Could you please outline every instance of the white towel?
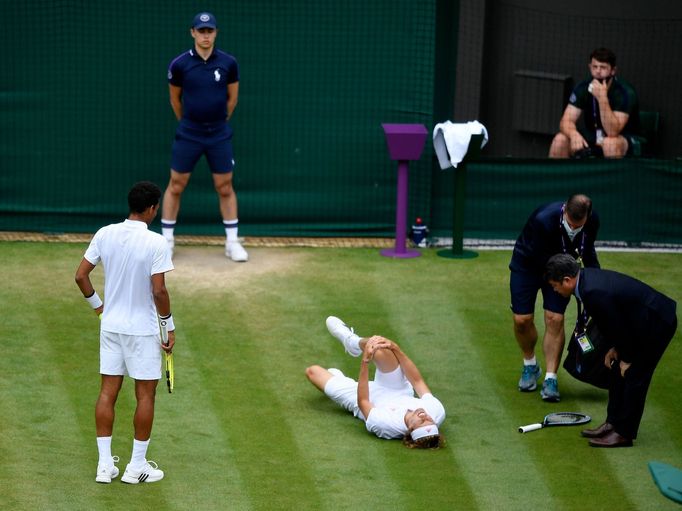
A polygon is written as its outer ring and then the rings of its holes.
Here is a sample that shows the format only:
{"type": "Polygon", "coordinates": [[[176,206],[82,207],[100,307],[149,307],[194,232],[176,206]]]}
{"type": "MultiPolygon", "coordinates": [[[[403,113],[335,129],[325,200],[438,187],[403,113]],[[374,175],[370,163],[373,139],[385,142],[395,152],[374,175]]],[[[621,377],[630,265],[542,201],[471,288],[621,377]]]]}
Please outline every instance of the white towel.
{"type": "Polygon", "coordinates": [[[488,141],[488,133],[486,128],[479,121],[470,121],[466,123],[454,123],[447,121],[435,126],[433,133],[433,143],[439,162],[441,169],[445,169],[451,166],[455,167],[462,161],[466,154],[472,134],[484,134],[481,144],[481,149],[488,141]]]}

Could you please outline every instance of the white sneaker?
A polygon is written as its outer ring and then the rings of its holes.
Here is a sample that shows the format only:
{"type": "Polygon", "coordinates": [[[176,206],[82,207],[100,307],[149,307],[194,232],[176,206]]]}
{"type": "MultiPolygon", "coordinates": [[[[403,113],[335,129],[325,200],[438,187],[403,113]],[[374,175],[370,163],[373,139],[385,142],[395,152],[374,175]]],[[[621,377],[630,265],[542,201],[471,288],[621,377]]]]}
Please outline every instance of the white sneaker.
{"type": "Polygon", "coordinates": [[[244,262],[248,261],[248,254],[241,244],[235,241],[236,242],[226,242],[225,247],[225,255],[233,261],[238,262],[244,262]]]}
{"type": "Polygon", "coordinates": [[[97,470],[96,478],[96,482],[108,484],[119,475],[119,470],[115,465],[119,460],[119,456],[112,456],[112,464],[106,464],[98,463],[97,470]]]}
{"type": "Polygon", "coordinates": [[[357,357],[361,355],[362,351],[359,346],[358,342],[361,338],[356,334],[355,334],[353,329],[348,327],[343,321],[338,318],[330,315],[326,320],[326,325],[331,335],[337,338],[343,345],[347,353],[352,356],[357,357]]]}
{"type": "Polygon", "coordinates": [[[158,469],[158,465],[153,461],[149,461],[145,460],[145,464],[139,469],[132,468],[130,464],[128,464],[124,473],[121,479],[122,482],[131,484],[148,483],[159,481],[164,478],[164,472],[158,469]]]}

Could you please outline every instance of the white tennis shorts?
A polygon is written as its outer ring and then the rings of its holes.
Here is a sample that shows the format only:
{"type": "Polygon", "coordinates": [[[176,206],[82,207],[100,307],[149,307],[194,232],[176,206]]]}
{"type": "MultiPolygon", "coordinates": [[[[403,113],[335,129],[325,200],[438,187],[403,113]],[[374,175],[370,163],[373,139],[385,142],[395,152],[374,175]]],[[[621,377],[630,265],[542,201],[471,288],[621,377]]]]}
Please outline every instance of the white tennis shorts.
{"type": "Polygon", "coordinates": [[[159,380],[161,376],[161,348],[159,335],[141,336],[134,336],[105,331],[100,331],[100,373],[106,375],[128,375],[135,380],[159,380]]]}
{"type": "MultiPolygon", "coordinates": [[[[374,380],[369,382],[370,401],[376,406],[397,397],[405,396],[412,397],[414,392],[412,386],[404,375],[402,368],[398,367],[394,371],[387,373],[376,371],[374,380]]],[[[339,405],[352,413],[357,417],[365,421],[365,419],[357,403],[357,381],[344,375],[340,370],[333,368],[328,370],[334,375],[325,385],[324,392],[327,396],[339,405]]]]}

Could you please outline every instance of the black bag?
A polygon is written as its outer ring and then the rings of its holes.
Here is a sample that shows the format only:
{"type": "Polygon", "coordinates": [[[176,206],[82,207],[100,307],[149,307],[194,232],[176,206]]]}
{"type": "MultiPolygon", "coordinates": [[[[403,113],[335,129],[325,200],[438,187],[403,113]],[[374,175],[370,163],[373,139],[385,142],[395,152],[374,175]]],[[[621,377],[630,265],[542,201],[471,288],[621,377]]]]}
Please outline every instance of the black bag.
{"type": "Polygon", "coordinates": [[[575,328],[569,341],[567,354],[563,364],[564,369],[575,378],[581,381],[603,389],[609,389],[610,370],[604,365],[605,354],[609,351],[610,346],[597,327],[591,317],[587,322],[586,331],[588,337],[594,348],[593,350],[587,353],[583,352],[576,338],[576,332],[582,329],[575,328]]]}

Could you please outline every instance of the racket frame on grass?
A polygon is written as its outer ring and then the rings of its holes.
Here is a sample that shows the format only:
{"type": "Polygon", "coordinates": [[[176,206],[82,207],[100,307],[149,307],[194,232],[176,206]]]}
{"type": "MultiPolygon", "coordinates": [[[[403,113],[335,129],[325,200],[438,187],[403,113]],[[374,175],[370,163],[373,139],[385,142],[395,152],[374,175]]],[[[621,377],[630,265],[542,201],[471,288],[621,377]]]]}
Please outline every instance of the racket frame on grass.
{"type": "Polygon", "coordinates": [[[537,423],[519,427],[518,429],[519,433],[524,433],[544,428],[550,426],[565,426],[585,424],[591,421],[591,417],[588,415],[576,412],[554,412],[545,416],[542,423],[537,423]]]}
{"type": "MultiPolygon", "coordinates": [[[[164,351],[165,357],[165,369],[168,392],[172,393],[174,386],[174,374],[173,353],[164,351]]],[[[164,346],[168,346],[169,342],[168,337],[167,321],[163,319],[159,318],[159,322],[161,341],[164,346]]]]}

